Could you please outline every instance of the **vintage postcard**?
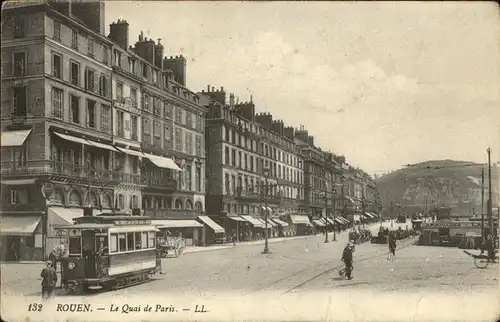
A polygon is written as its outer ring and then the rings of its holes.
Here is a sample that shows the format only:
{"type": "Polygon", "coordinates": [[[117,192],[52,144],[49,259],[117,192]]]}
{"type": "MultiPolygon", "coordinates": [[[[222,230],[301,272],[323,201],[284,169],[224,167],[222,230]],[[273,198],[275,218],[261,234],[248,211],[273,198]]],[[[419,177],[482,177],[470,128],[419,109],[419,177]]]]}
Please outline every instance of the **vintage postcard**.
{"type": "Polygon", "coordinates": [[[500,115],[500,11],[496,2],[310,2],[13,0],[2,3],[1,65],[1,190],[0,221],[1,319],[8,321],[495,321],[500,318],[499,271],[498,258],[500,115]]]}

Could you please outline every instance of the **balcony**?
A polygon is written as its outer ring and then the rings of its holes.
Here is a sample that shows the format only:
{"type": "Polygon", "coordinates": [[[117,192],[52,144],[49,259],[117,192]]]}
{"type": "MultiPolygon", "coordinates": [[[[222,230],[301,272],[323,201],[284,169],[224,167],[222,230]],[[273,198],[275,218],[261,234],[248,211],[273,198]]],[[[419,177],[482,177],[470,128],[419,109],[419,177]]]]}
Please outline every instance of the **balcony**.
{"type": "Polygon", "coordinates": [[[128,184],[143,185],[146,180],[137,174],[132,174],[121,171],[102,169],[92,169],[90,175],[87,168],[76,164],[42,160],[43,161],[28,161],[21,165],[15,162],[1,162],[1,171],[0,173],[4,179],[7,178],[17,176],[58,176],[89,181],[89,176],[92,181],[107,183],[117,183],[128,184]]]}
{"type": "Polygon", "coordinates": [[[142,184],[146,186],[148,188],[154,188],[172,190],[176,190],[177,188],[177,181],[171,178],[162,178],[146,176],[142,178],[142,184]]]}

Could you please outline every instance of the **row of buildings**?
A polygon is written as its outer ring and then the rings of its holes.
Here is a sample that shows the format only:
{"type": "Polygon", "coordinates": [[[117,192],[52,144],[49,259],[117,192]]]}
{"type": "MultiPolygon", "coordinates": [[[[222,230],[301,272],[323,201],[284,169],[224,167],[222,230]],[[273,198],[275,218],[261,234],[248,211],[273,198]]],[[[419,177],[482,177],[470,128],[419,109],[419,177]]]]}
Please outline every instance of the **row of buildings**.
{"type": "MultiPolygon", "coordinates": [[[[254,102],[239,103],[222,88],[209,87],[199,92],[191,91],[186,84],[186,59],[182,56],[166,56],[161,40],[148,39],[141,33],[133,45],[129,38],[129,25],[124,19],[111,23],[107,37],[105,31],[104,2],[45,1],[27,3],[17,2],[4,4],[2,30],[1,180],[2,254],[29,254],[30,259],[41,258],[60,238],[55,226],[71,223],[73,218],[91,208],[94,213],[107,210],[172,219],[192,219],[203,214],[232,229],[227,219],[235,215],[262,216],[264,208],[271,215],[301,214],[314,218],[335,210],[340,215],[362,210],[377,212],[378,203],[376,187],[367,174],[348,165],[345,158],[320,149],[304,127],[288,127],[268,113],[256,113],[254,102]]],[[[195,245],[202,236],[191,236],[195,245]]]]}

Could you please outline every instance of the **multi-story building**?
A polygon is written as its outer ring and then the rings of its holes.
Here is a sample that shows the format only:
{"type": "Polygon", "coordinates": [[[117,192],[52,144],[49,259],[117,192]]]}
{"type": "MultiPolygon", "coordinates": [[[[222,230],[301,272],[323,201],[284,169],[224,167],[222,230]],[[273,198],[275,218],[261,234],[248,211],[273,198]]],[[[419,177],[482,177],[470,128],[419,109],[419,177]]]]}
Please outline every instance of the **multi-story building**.
{"type": "MultiPolygon", "coordinates": [[[[131,95],[129,102],[141,104],[140,125],[136,125],[141,139],[140,146],[145,155],[141,164],[141,175],[145,180],[142,189],[142,205],[147,215],[161,216],[192,217],[202,213],[205,208],[205,182],[204,125],[205,108],[199,105],[199,97],[186,87],[186,59],[181,56],[165,58],[163,45],[145,37],[141,33],[132,50],[128,45],[128,23],[119,20],[115,25],[115,38],[122,38],[122,48],[114,52],[114,60],[122,64],[116,68],[126,70],[127,75],[132,75],[136,85],[140,85],[131,95]],[[132,97],[137,94],[137,99],[132,97]]],[[[117,81],[117,94],[121,89],[117,81]]]]}
{"type": "Polygon", "coordinates": [[[59,239],[54,227],[59,224],[71,224],[74,217],[83,215],[82,207],[111,208],[115,203],[115,188],[121,185],[122,170],[114,170],[112,160],[113,154],[118,152],[112,145],[111,69],[110,62],[112,42],[104,35],[104,2],[57,3],[43,2],[39,3],[8,3],[3,6],[4,21],[2,36],[2,162],[1,166],[2,182],[2,227],[5,231],[2,244],[4,259],[42,259],[59,239]]]}
{"type": "MultiPolygon", "coordinates": [[[[232,93],[227,104],[226,93],[222,87],[219,91],[209,87],[206,91],[202,91],[201,96],[208,109],[206,131],[207,169],[207,213],[215,216],[220,215],[227,218],[233,218],[237,215],[251,215],[262,218],[267,210],[271,216],[278,216],[290,212],[301,212],[303,174],[301,158],[297,154],[298,150],[291,139],[293,133],[287,137],[283,123],[278,121],[273,122],[271,114],[255,114],[255,106],[253,102],[235,103],[232,93]]],[[[223,219],[223,223],[229,230],[231,226],[231,221],[223,219]]],[[[234,225],[238,235],[242,233],[238,225],[234,225]]]]}

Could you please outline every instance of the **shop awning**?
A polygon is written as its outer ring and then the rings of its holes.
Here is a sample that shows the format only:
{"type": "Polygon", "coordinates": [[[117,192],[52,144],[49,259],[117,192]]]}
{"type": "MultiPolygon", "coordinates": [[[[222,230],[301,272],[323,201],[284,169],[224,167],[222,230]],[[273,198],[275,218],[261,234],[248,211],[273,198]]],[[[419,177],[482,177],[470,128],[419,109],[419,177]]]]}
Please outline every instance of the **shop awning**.
{"type": "Polygon", "coordinates": [[[303,224],[310,225],[310,222],[308,217],[303,215],[290,215],[290,218],[293,224],[303,224]]]}
{"type": "Polygon", "coordinates": [[[318,226],[324,227],[326,225],[320,220],[314,220],[313,222],[318,226]]]}
{"type": "Polygon", "coordinates": [[[139,151],[132,150],[124,148],[118,147],[117,146],[117,150],[118,150],[123,153],[134,156],[142,158],[145,157],[145,154],[139,151]]]}
{"type": "Polygon", "coordinates": [[[109,150],[115,152],[119,151],[118,150],[112,146],[108,144],[105,144],[94,141],[89,140],[65,134],[54,132],[54,134],[65,140],[70,141],[76,143],[87,145],[109,150]]]}
{"type": "Polygon", "coordinates": [[[371,213],[367,212],[364,213],[368,216],[369,216],[370,220],[371,219],[375,218],[371,213]]]}
{"type": "Polygon", "coordinates": [[[0,183],[6,185],[28,185],[33,184],[35,183],[35,179],[16,179],[12,180],[1,180],[0,183]]]}
{"type": "Polygon", "coordinates": [[[209,217],[207,216],[198,216],[199,221],[200,220],[211,228],[216,234],[225,232],[224,228],[219,225],[209,217]]]}
{"type": "Polygon", "coordinates": [[[255,227],[261,228],[264,227],[262,222],[261,222],[257,219],[251,216],[247,215],[240,215],[241,219],[242,218],[253,225],[255,227]]]}
{"type": "MultiPolygon", "coordinates": [[[[74,208],[54,207],[49,207],[48,210],[49,216],[56,216],[60,218],[68,224],[73,226],[73,220],[74,218],[83,217],[83,208],[74,208]]],[[[98,209],[93,209],[93,214],[94,216],[99,214],[102,212],[98,209]]]]}
{"type": "Polygon", "coordinates": [[[346,223],[340,219],[336,217],[335,220],[336,221],[338,221],[336,222],[343,225],[346,223]]]}
{"type": "Polygon", "coordinates": [[[238,216],[229,216],[226,218],[228,218],[235,221],[242,222],[247,222],[246,220],[238,216]]]}
{"type": "Polygon", "coordinates": [[[278,226],[278,225],[274,223],[274,222],[269,219],[267,220],[268,224],[268,228],[269,226],[274,227],[278,226]]]}
{"type": "Polygon", "coordinates": [[[7,147],[22,146],[30,132],[31,132],[31,129],[27,130],[9,131],[1,132],[0,141],[2,147],[7,147]]]}
{"type": "Polygon", "coordinates": [[[354,200],[350,197],[348,196],[344,196],[345,199],[349,201],[353,204],[355,204],[354,200]]]}
{"type": "Polygon", "coordinates": [[[130,232],[145,231],[143,232],[161,231],[155,227],[144,225],[132,225],[128,226],[116,227],[116,226],[109,228],[109,233],[122,233],[130,232]]]}
{"type": "Polygon", "coordinates": [[[273,218],[272,220],[279,225],[283,227],[288,227],[289,225],[289,224],[277,218],[273,218]]]}
{"type": "Polygon", "coordinates": [[[332,219],[328,217],[327,219],[329,224],[332,225],[334,225],[335,221],[334,223],[334,219],[333,221],[332,219]]]}
{"type": "Polygon", "coordinates": [[[342,222],[346,224],[349,223],[349,220],[348,220],[343,217],[336,217],[336,219],[338,219],[342,221],[342,222]]]}
{"type": "Polygon", "coordinates": [[[154,164],[158,167],[163,168],[179,171],[182,171],[182,169],[178,167],[172,159],[164,157],[148,154],[146,152],[145,156],[154,164]]]}
{"type": "Polygon", "coordinates": [[[272,213],[272,209],[269,207],[261,206],[262,210],[266,211],[266,210],[270,213],[272,213]]]}
{"type": "Polygon", "coordinates": [[[375,213],[370,213],[375,217],[379,217],[379,215],[375,213]]]}
{"type": "Polygon", "coordinates": [[[4,235],[23,236],[28,236],[32,235],[35,231],[41,220],[41,216],[4,216],[0,217],[0,234],[4,235]]]}
{"type": "Polygon", "coordinates": [[[202,228],[203,226],[204,225],[194,220],[152,220],[152,224],[157,226],[157,227],[161,229],[164,228],[202,228]]]}

